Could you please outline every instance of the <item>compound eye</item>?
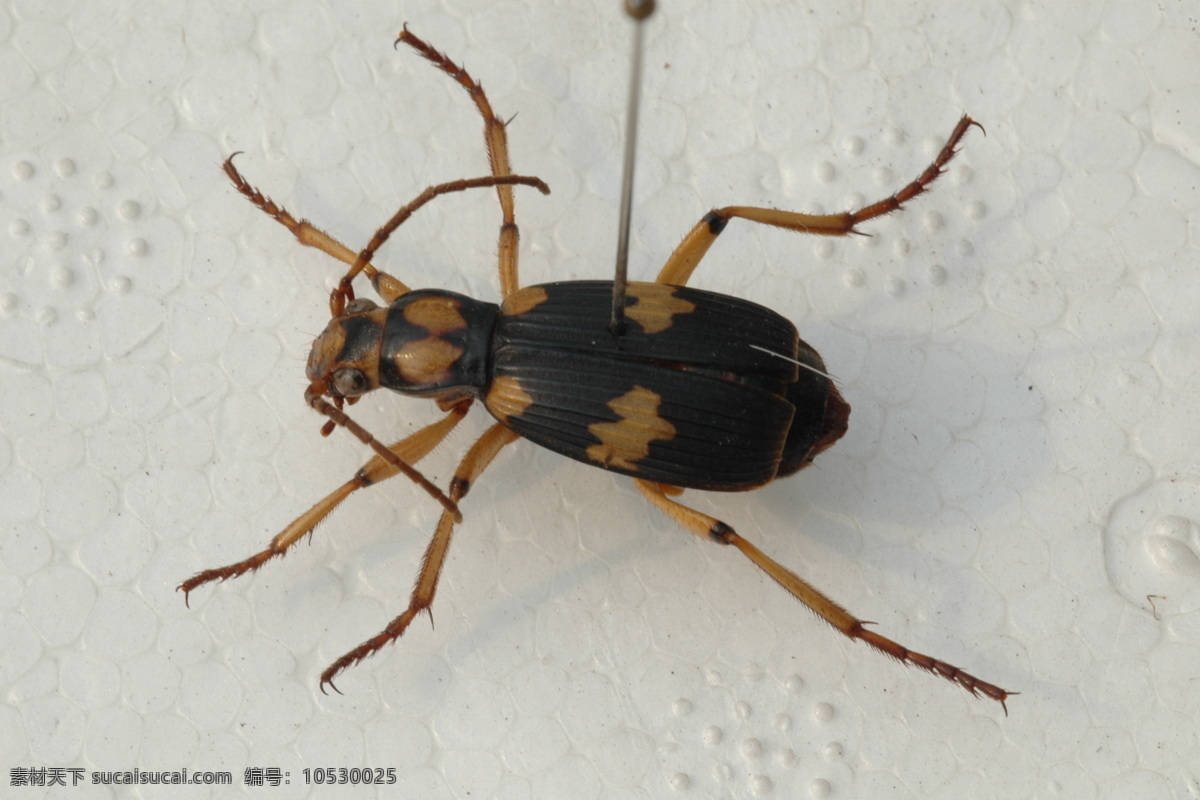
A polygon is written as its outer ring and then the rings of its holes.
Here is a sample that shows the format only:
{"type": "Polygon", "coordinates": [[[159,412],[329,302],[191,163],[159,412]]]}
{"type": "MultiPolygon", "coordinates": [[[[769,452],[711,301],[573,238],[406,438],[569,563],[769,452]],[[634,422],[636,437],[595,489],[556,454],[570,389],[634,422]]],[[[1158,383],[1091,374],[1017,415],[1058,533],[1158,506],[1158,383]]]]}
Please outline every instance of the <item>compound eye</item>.
{"type": "Polygon", "coordinates": [[[332,376],[332,389],[336,395],[347,398],[357,397],[370,390],[370,382],[365,374],[361,370],[353,368],[344,368],[335,371],[332,376]]]}
{"type": "Polygon", "coordinates": [[[347,303],[344,312],[346,314],[355,314],[373,310],[378,308],[377,304],[369,298],[357,298],[347,303]]]}

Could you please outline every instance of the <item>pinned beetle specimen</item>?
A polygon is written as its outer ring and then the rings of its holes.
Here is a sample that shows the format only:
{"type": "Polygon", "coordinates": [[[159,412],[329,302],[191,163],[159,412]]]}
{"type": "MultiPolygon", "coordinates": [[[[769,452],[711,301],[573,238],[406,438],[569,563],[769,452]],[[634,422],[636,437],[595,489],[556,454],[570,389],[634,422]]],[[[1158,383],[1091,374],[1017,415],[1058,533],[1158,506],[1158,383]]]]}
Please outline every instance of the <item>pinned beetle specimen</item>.
{"type": "Polygon", "coordinates": [[[931,165],[913,182],[886,199],[849,213],[815,215],[744,206],[725,207],[706,213],[670,255],[655,281],[624,284],[623,322],[612,325],[614,281],[570,281],[523,287],[518,283],[518,240],[513,187],[519,184],[550,192],[540,179],[511,173],[505,125],[495,114],[481,86],[467,72],[406,29],[398,37],[466,89],[482,117],[491,175],[430,186],[398,211],[358,253],[272,202],[243,178],[229,157],[223,168],[241,194],[289,229],[299,241],[350,265],[330,297],[331,321],[314,343],[308,360],[306,402],[328,418],[323,433],[343,426],[377,453],[351,479],[284,529],[266,549],[238,563],[201,572],[178,587],[185,592],[255,570],[296,543],[353,492],[403,473],[444,506],[406,610],[376,635],[336,660],[321,676],[322,688],[346,669],[402,635],[416,615],[431,608],[463,497],[501,449],[521,438],[590,465],[631,477],[641,494],[690,533],[736,549],[844,635],[1004,704],[1010,693],[946,663],[911,650],[876,633],[800,577],[762,553],[727,524],[675,500],[686,488],[744,492],[798,472],[845,433],[850,409],[827,374],[824,363],[784,316],[755,303],[686,286],[694,270],[733,218],[804,233],[839,237],[858,232],[860,223],[898,210],[936,181],[974,121],[964,115],[931,165]],[[499,249],[500,305],[437,289],[414,290],[370,263],[391,234],[420,207],[442,194],[494,186],[502,212],[499,249]],[[436,401],[445,417],[388,447],[344,414],[342,406],[379,387],[436,401]],[[444,493],[413,467],[451,432],[477,401],[496,421],[468,450],[444,493]],[[384,304],[356,297],[352,283],[361,273],[369,279],[384,304]]]}

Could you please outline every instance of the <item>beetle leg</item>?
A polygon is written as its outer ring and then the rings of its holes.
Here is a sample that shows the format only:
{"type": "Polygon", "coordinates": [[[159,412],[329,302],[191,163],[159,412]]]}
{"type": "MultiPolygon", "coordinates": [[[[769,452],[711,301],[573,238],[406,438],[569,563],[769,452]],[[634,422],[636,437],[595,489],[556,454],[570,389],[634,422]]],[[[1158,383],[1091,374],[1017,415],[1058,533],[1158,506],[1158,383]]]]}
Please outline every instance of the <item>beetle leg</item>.
{"type": "MultiPolygon", "coordinates": [[[[177,588],[185,593],[185,603],[191,591],[209,582],[222,581],[256,570],[271,558],[283,555],[306,534],[310,534],[339,504],[355,491],[381,482],[398,474],[401,470],[377,455],[365,464],[352,479],[314,505],[273,538],[268,548],[242,561],[222,567],[204,570],[185,581],[177,588]]],[[[407,463],[416,463],[441,443],[465,416],[472,403],[466,402],[454,408],[442,419],[393,444],[389,449],[407,463]]]]}
{"type": "Polygon", "coordinates": [[[838,214],[814,215],[754,207],[732,206],[710,211],[686,236],[671,255],[657,277],[656,282],[680,286],[685,285],[696,267],[731,219],[735,217],[803,233],[833,236],[842,236],[858,233],[857,224],[899,210],[906,203],[924,192],[944,171],[946,165],[957,152],[957,146],[971,126],[982,128],[980,124],[964,114],[935,160],[916,179],[898,192],[882,200],[857,210],[838,214]]]}
{"type": "Polygon", "coordinates": [[[649,500],[681,526],[697,536],[735,547],[786,590],[847,637],[860,640],[903,663],[918,667],[958,684],[976,696],[983,695],[1000,702],[1007,715],[1005,701],[1010,694],[1015,694],[983,681],[947,663],[911,650],[866,628],[867,623],[855,617],[802,578],[764,554],[725,523],[669,499],[659,484],[634,478],[635,485],[649,500]]]}
{"type": "MultiPolygon", "coordinates": [[[[506,126],[494,113],[482,86],[464,69],[418,37],[409,32],[406,25],[397,40],[410,46],[461,85],[469,94],[484,120],[484,138],[493,175],[498,177],[512,174],[508,153],[506,126]]],[[[501,293],[504,299],[519,290],[518,263],[518,227],[515,222],[513,192],[510,185],[497,184],[497,192],[502,213],[498,250],[501,293]]]]}
{"type": "MultiPolygon", "coordinates": [[[[240,154],[235,152],[226,159],[222,168],[240,193],[246,197],[258,208],[286,227],[298,239],[301,244],[319,249],[336,259],[350,265],[355,265],[358,254],[340,242],[314,226],[306,220],[297,220],[284,208],[277,204],[246,180],[233,164],[233,158],[240,154]]],[[[377,271],[372,265],[367,264],[362,268],[371,276],[377,271]]]]}
{"type": "Polygon", "coordinates": [[[377,250],[383,245],[394,230],[421,207],[439,195],[475,188],[495,186],[510,188],[516,184],[533,186],[544,194],[549,194],[549,187],[537,177],[507,175],[458,180],[428,187],[412,201],[399,209],[386,224],[378,229],[365,249],[357,253],[306,220],[297,220],[283,207],[276,203],[247,181],[233,164],[236,153],[229,156],[223,164],[223,169],[240,193],[247,197],[254,205],[289,229],[302,244],[316,248],[349,265],[350,269],[340,281],[331,298],[332,316],[339,316],[344,310],[345,301],[354,297],[349,283],[361,272],[366,274],[385,303],[389,304],[411,289],[397,278],[374,267],[370,262],[377,250]]]}
{"type": "Polygon", "coordinates": [[[392,276],[368,267],[370,260],[396,229],[421,207],[440,195],[476,188],[495,186],[510,188],[516,184],[533,186],[546,195],[551,191],[544,182],[535,177],[508,174],[456,180],[428,187],[410,202],[402,207],[382,226],[377,230],[368,244],[351,264],[351,268],[341,280],[331,299],[332,316],[339,316],[344,309],[345,300],[352,298],[351,282],[362,271],[366,271],[380,295],[389,304],[397,297],[409,291],[408,287],[392,276]]]}
{"type": "MultiPolygon", "coordinates": [[[[415,617],[423,611],[428,611],[435,596],[441,571],[451,541],[455,520],[449,512],[444,511],[424,555],[421,569],[411,594],[408,608],[385,627],[383,631],[341,656],[322,673],[320,682],[323,692],[326,685],[334,686],[333,679],[344,670],[367,657],[401,636],[415,617]]],[[[450,484],[448,495],[456,503],[466,495],[472,484],[504,446],[520,438],[518,434],[499,424],[495,424],[478,439],[461,461],[450,484]]]]}

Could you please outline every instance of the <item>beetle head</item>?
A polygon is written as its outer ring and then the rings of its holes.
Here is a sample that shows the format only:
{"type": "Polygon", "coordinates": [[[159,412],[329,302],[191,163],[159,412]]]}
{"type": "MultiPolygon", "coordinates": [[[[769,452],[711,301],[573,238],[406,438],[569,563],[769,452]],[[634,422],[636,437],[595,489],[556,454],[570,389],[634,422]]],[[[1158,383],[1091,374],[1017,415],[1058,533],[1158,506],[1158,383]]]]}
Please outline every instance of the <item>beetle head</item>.
{"type": "Polygon", "coordinates": [[[311,383],[310,392],[333,397],[335,402],[345,399],[354,399],[380,386],[379,363],[383,331],[388,311],[368,299],[356,299],[347,304],[344,313],[332,319],[313,344],[307,361],[306,374],[311,383]]]}

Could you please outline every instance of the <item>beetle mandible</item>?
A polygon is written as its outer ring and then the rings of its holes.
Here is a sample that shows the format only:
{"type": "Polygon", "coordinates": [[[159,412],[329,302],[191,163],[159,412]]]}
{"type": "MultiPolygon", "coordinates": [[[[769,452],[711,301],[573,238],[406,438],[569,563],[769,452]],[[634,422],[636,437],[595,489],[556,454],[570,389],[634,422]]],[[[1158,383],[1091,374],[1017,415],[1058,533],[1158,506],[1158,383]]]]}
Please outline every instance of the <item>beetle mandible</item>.
{"type": "Polygon", "coordinates": [[[322,433],[342,425],[377,453],[350,480],[291,523],[264,550],[240,562],[200,572],[178,586],[186,595],[201,585],[251,572],[288,550],[352,493],[403,472],[444,506],[406,610],[375,635],[336,660],[320,676],[322,691],[340,673],[402,635],[416,615],[430,609],[459,512],[458,504],[501,449],[522,437],[578,461],[628,476],[650,502],[691,533],[737,549],[776,582],[846,636],[1004,704],[1010,692],[878,634],[789,569],[769,558],[727,524],[674,500],[687,488],[721,491],[751,490],[801,470],[845,433],[850,410],[816,351],[800,339],[794,325],[780,314],[747,300],[687,287],[691,274],[731,220],[739,219],[803,233],[841,237],[859,232],[859,224],[899,209],[934,183],[975,121],[963,115],[933,162],[912,182],[888,198],[854,211],[836,214],[804,214],[757,207],[729,206],[706,213],[673,251],[653,283],[628,283],[623,329],[610,331],[612,281],[573,281],[521,287],[518,281],[518,230],[514,213],[514,184],[550,191],[540,179],[513,174],[509,163],[506,127],[493,111],[482,87],[467,71],[405,28],[395,42],[412,48],[466,89],[482,117],[491,175],[430,186],[382,226],[359,253],[278,206],[244,179],[229,156],[222,167],[240,193],[292,232],[299,241],[351,265],[330,296],[331,321],[314,342],[308,360],[306,402],[328,418],[322,433]],[[420,207],[442,194],[494,186],[502,212],[498,250],[502,302],[498,305],[442,290],[414,290],[370,263],[391,234],[420,207]],[[437,401],[444,417],[387,447],[342,412],[344,405],[379,387],[437,401]],[[463,456],[445,493],[413,467],[449,434],[478,400],[496,420],[463,456]],[[385,304],[355,297],[352,281],[364,273],[385,304]]]}

